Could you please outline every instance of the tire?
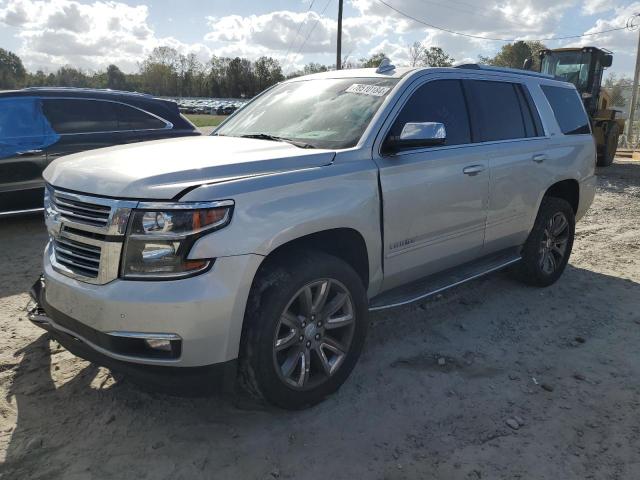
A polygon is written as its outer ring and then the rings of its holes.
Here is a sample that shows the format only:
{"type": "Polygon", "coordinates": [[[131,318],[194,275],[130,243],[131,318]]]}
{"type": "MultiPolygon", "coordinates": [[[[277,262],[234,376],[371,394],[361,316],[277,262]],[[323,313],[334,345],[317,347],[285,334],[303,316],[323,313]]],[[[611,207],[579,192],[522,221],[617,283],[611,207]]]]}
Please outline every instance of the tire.
{"type": "Polygon", "coordinates": [[[522,259],[517,268],[518,277],[525,283],[533,286],[546,287],[555,283],[562,274],[568,262],[574,241],[575,229],[575,214],[569,203],[564,199],[553,197],[544,197],[537,215],[534,226],[522,249],[522,259]]]}
{"type": "Polygon", "coordinates": [[[602,149],[602,154],[598,156],[598,160],[597,165],[601,167],[605,167],[609,166],[613,163],[617,149],[618,140],[619,134],[619,128],[617,124],[613,124],[608,132],[605,140],[605,144],[602,149]]]}
{"type": "Polygon", "coordinates": [[[357,362],[366,336],[368,306],[365,288],[359,275],[345,262],[333,256],[318,252],[290,252],[285,260],[283,255],[257,275],[251,290],[244,321],[240,360],[240,378],[242,386],[254,396],[285,409],[299,409],[314,405],[338,389],[345,381],[357,362]]]}

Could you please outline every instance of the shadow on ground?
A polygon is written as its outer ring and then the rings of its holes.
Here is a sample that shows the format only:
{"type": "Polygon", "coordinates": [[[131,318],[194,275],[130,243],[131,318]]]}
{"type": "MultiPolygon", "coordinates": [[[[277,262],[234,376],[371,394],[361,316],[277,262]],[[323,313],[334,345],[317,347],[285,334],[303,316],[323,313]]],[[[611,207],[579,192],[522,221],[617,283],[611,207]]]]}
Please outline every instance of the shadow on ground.
{"type": "Polygon", "coordinates": [[[629,478],[633,467],[628,460],[638,453],[638,380],[640,353],[626,344],[639,344],[640,284],[570,266],[556,286],[542,290],[525,287],[511,280],[507,273],[497,273],[452,290],[428,302],[375,315],[360,365],[338,394],[311,410],[289,413],[222,397],[182,398],[145,392],[124,379],[114,380],[108,372],[74,358],[43,335],[14,355],[18,370],[8,395],[19,415],[1,471],[3,478],[114,478],[412,478],[556,478],[629,478]],[[524,418],[525,426],[516,431],[505,425],[505,419],[515,415],[524,418]],[[552,391],[539,388],[544,382],[552,391]]]}

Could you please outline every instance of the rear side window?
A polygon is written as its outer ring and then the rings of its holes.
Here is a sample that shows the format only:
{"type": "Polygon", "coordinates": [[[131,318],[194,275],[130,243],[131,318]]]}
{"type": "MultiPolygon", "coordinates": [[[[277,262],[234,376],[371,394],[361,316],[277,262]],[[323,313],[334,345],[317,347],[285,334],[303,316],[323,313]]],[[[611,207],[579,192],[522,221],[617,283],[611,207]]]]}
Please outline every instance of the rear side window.
{"type": "Polygon", "coordinates": [[[454,145],[470,143],[471,139],[469,118],[460,80],[436,80],[421,86],[411,97],[403,108],[390,131],[390,136],[399,136],[405,124],[411,122],[438,122],[444,124],[446,131],[446,140],[445,145],[454,145]]]}
{"type": "Polygon", "coordinates": [[[119,130],[142,130],[161,129],[166,127],[166,123],[163,121],[141,110],[124,104],[115,104],[117,114],[119,130]]]}
{"type": "Polygon", "coordinates": [[[113,103],[100,101],[64,98],[66,99],[47,99],[43,100],[43,111],[50,123],[53,129],[59,134],[90,133],[107,132],[117,130],[117,120],[113,103]]]}
{"type": "Polygon", "coordinates": [[[522,108],[525,106],[521,87],[512,83],[480,80],[465,80],[464,84],[469,96],[469,102],[474,130],[474,141],[482,142],[524,138],[536,136],[535,124],[530,111],[522,108]]]}
{"type": "Polygon", "coordinates": [[[576,90],[572,88],[566,88],[546,85],[542,85],[541,88],[549,102],[563,134],[569,135],[580,134],[591,134],[589,121],[584,109],[582,102],[576,90]]]}

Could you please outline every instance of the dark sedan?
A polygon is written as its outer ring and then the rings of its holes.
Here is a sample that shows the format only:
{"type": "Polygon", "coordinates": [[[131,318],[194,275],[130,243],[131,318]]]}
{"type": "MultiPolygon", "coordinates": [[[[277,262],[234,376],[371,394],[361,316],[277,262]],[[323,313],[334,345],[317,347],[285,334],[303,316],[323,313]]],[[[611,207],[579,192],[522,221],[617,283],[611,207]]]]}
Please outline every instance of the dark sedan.
{"type": "Polygon", "coordinates": [[[42,178],[42,173],[46,166],[58,157],[86,150],[142,141],[199,134],[194,125],[181,115],[175,102],[143,94],[104,90],[68,88],[28,88],[23,90],[0,92],[0,216],[37,210],[42,208],[44,184],[42,178]]]}

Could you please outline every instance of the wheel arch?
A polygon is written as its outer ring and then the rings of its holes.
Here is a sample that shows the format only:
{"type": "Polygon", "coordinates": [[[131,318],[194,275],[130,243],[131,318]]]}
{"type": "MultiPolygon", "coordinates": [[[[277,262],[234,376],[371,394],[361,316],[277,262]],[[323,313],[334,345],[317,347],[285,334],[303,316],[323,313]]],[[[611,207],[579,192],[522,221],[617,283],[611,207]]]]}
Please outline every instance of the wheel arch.
{"type": "Polygon", "coordinates": [[[296,251],[305,250],[320,251],[341,259],[351,266],[362,280],[365,289],[369,287],[370,275],[369,253],[364,236],[357,230],[347,227],[341,227],[319,231],[289,240],[277,246],[265,257],[256,273],[254,280],[266,269],[273,265],[284,260],[296,251]]]}
{"type": "Polygon", "coordinates": [[[571,206],[576,215],[578,211],[580,202],[580,187],[579,182],[574,179],[565,179],[552,184],[544,193],[543,197],[553,197],[560,198],[567,201],[571,206]]]}

